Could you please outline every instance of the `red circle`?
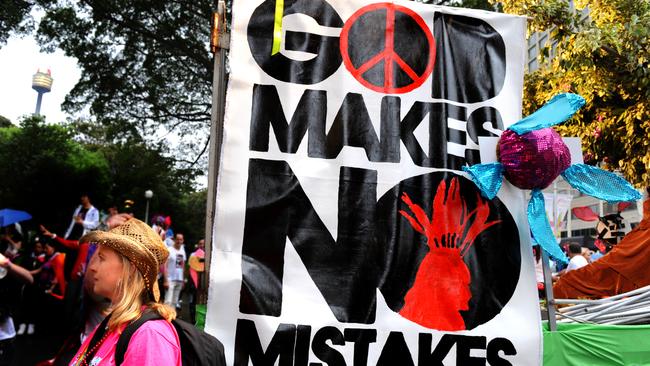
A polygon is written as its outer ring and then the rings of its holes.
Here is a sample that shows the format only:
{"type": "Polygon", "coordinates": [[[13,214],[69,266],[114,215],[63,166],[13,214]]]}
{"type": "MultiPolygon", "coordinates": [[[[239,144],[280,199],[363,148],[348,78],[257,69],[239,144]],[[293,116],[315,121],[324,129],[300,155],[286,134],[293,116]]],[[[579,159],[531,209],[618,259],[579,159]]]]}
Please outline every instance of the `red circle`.
{"type": "MultiPolygon", "coordinates": [[[[391,3],[375,3],[359,9],[346,21],[341,31],[340,44],[340,49],[344,65],[354,78],[367,88],[379,92],[387,94],[400,94],[409,92],[422,85],[432,72],[435,63],[436,47],[434,38],[424,20],[415,12],[409,8],[391,3]],[[348,52],[348,32],[357,19],[365,13],[385,8],[388,13],[398,11],[411,17],[418,25],[424,33],[430,46],[429,59],[425,71],[420,75],[415,78],[409,75],[414,82],[406,86],[396,88],[387,85],[393,81],[386,77],[383,86],[378,86],[369,82],[362,77],[363,72],[367,71],[367,68],[361,72],[353,65],[348,52]]],[[[379,56],[387,50],[383,50],[374,57],[379,56]]],[[[392,35],[394,43],[395,33],[392,35]]],[[[384,67],[389,67],[386,63],[384,67]]],[[[370,63],[371,60],[365,63],[370,63]]]]}

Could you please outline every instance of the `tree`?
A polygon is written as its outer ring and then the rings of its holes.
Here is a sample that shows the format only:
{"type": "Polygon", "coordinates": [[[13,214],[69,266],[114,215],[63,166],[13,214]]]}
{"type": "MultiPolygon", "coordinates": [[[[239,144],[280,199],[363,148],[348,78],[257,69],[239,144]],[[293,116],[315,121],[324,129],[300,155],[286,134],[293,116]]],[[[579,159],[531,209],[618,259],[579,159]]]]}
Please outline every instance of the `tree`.
{"type": "Polygon", "coordinates": [[[2,6],[0,6],[0,49],[5,44],[10,36],[14,34],[25,34],[29,32],[33,29],[33,20],[29,14],[33,6],[34,1],[14,0],[9,1],[3,1],[2,6]]]}
{"type": "Polygon", "coordinates": [[[82,120],[78,120],[71,123],[70,128],[77,132],[77,138],[89,150],[101,154],[107,162],[110,171],[111,185],[107,198],[112,204],[122,207],[126,199],[134,201],[131,211],[139,218],[144,218],[146,203],[144,196],[145,190],[152,190],[154,195],[150,203],[150,217],[157,213],[175,216],[180,215],[184,208],[183,203],[183,198],[194,192],[194,180],[200,172],[197,168],[179,168],[174,159],[169,156],[169,152],[164,144],[153,146],[147,143],[137,130],[120,121],[99,125],[95,123],[82,120]]]}
{"type": "Polygon", "coordinates": [[[470,8],[475,9],[479,9],[491,11],[499,11],[499,4],[493,4],[488,0],[416,0],[414,1],[436,5],[440,5],[456,7],[470,8]]]}
{"type": "Polygon", "coordinates": [[[203,235],[204,225],[200,215],[205,215],[205,192],[195,192],[193,184],[197,171],[177,168],[173,159],[168,157],[165,151],[147,146],[138,135],[127,133],[117,134],[122,141],[108,144],[101,136],[106,132],[101,125],[90,130],[84,123],[78,122],[71,125],[47,125],[40,117],[28,117],[22,121],[20,126],[0,128],[0,204],[0,208],[9,207],[26,211],[34,215],[33,223],[42,223],[54,231],[61,233],[69,223],[73,209],[78,205],[80,193],[89,193],[93,204],[100,209],[105,209],[110,205],[116,205],[124,212],[124,203],[127,199],[135,201],[130,210],[137,218],[144,219],[146,201],[143,193],[150,188],[155,193],[150,204],[150,217],[157,212],[173,216],[176,227],[186,230],[192,241],[203,235]],[[74,135],[78,131],[85,131],[84,135],[74,135]]]}
{"type": "Polygon", "coordinates": [[[110,188],[108,162],[99,154],[85,150],[82,145],[72,140],[72,132],[65,127],[54,125],[46,125],[39,117],[30,117],[23,120],[20,126],[0,128],[0,175],[2,182],[0,186],[0,208],[8,207],[27,211],[34,217],[34,221],[46,224],[54,224],[56,230],[61,230],[69,223],[74,207],[79,204],[80,193],[89,193],[96,204],[101,205],[110,188]]]}
{"type": "Polygon", "coordinates": [[[12,127],[13,125],[9,119],[5,117],[0,115],[0,128],[12,127]]]}
{"type": "Polygon", "coordinates": [[[188,252],[193,249],[198,240],[205,238],[206,205],[207,197],[207,189],[201,189],[201,190],[184,194],[181,198],[179,204],[179,210],[175,213],[174,227],[177,232],[184,233],[186,242],[188,245],[188,252]]]}
{"type": "Polygon", "coordinates": [[[560,0],[504,0],[504,11],[533,17],[528,31],[550,30],[552,42],[557,42],[558,56],[548,60],[548,46],[541,58],[545,66],[525,77],[524,104],[525,115],[537,109],[554,94],[568,91],[578,93],[586,99],[587,105],[572,119],[557,129],[565,136],[577,136],[582,138],[585,160],[592,164],[602,162],[609,170],[618,170],[630,181],[638,186],[650,186],[650,60],[650,2],[643,0],[574,1],[578,12],[572,12],[567,2],[560,0]],[[589,5],[589,16],[583,19],[580,10],[589,5]]]}
{"type": "Polygon", "coordinates": [[[105,0],[62,1],[36,0],[47,11],[40,23],[37,36],[42,46],[48,50],[61,49],[68,55],[76,58],[82,71],[81,78],[66,98],[64,109],[72,114],[90,106],[91,113],[100,124],[121,123],[120,129],[135,129],[150,144],[155,145],[171,132],[179,137],[179,146],[174,155],[181,165],[193,167],[206,150],[209,135],[212,75],[212,57],[209,50],[210,23],[214,0],[185,1],[105,0]]]}
{"type": "Polygon", "coordinates": [[[153,191],[154,195],[150,203],[150,213],[158,212],[168,214],[174,214],[180,210],[180,202],[183,196],[193,191],[192,180],[192,175],[183,170],[175,168],[173,160],[165,156],[162,151],[153,149],[145,145],[144,142],[131,140],[123,143],[118,143],[98,149],[108,162],[112,180],[110,196],[114,204],[121,205],[125,200],[129,199],[135,202],[132,211],[138,219],[144,217],[146,201],[144,197],[144,192],[149,189],[153,191]]]}

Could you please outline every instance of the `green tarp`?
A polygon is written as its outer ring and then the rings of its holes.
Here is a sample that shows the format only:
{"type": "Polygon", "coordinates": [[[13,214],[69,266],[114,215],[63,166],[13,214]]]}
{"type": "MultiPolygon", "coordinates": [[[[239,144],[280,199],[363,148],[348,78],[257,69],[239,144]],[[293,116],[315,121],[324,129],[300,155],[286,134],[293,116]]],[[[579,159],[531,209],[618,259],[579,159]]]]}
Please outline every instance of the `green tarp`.
{"type": "Polygon", "coordinates": [[[206,308],[206,304],[197,304],[196,307],[196,323],[195,325],[198,329],[203,330],[205,325],[206,308]]]}
{"type": "Polygon", "coordinates": [[[549,332],[546,322],[543,326],[544,354],[544,366],[587,366],[596,365],[609,366],[624,365],[628,366],[635,365],[650,365],[650,325],[632,325],[626,326],[579,324],[559,324],[556,332],[549,332]]]}

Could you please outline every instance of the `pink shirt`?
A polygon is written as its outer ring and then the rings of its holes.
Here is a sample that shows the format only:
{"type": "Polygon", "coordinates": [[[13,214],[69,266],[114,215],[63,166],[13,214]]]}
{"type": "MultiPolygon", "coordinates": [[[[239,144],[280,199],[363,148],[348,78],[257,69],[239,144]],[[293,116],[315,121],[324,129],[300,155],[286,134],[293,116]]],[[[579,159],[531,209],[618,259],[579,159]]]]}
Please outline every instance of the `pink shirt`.
{"type": "MultiPolygon", "coordinates": [[[[164,320],[152,320],[146,322],[133,334],[126,351],[122,365],[127,366],[132,365],[143,366],[182,365],[181,356],[180,343],[177,333],[172,324],[164,320]]],[[[119,329],[109,334],[88,364],[91,366],[99,365],[106,366],[111,366],[116,365],[114,355],[117,342],[125,326],[123,326],[119,329]]],[[[83,351],[86,349],[96,330],[86,339],[69,365],[74,366],[83,351]]]]}

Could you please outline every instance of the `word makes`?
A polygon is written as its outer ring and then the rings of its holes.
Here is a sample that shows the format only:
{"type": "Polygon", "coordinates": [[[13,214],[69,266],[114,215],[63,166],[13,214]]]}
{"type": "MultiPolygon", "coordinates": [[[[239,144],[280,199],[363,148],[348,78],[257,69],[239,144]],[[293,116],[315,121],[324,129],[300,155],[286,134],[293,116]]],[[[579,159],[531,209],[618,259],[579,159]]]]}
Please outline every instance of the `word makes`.
{"type": "Polygon", "coordinates": [[[308,133],[308,157],[334,160],[345,146],[363,148],[369,161],[399,163],[401,158],[399,145],[401,140],[415,164],[423,167],[442,168],[461,170],[461,166],[481,163],[478,149],[465,149],[464,156],[459,156],[448,153],[448,142],[466,147],[468,136],[477,146],[479,136],[496,136],[486,128],[486,123],[496,130],[503,130],[503,123],[499,111],[492,107],[481,107],[468,115],[467,108],[440,102],[415,102],[401,120],[401,98],[396,96],[385,96],[381,99],[380,114],[380,136],[377,136],[362,95],[355,93],[346,94],[330,128],[326,133],[327,90],[305,90],[293,114],[288,121],[275,85],[255,85],[253,91],[249,150],[268,152],[271,125],[280,151],[286,153],[296,153],[306,133],[308,133]],[[415,131],[424,120],[428,125],[429,142],[427,152],[422,148],[415,136],[415,131]],[[465,131],[448,127],[449,118],[466,123],[465,131]]]}

